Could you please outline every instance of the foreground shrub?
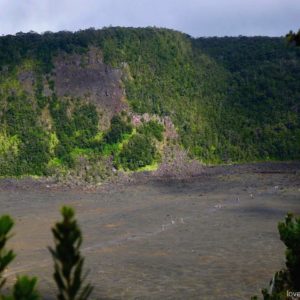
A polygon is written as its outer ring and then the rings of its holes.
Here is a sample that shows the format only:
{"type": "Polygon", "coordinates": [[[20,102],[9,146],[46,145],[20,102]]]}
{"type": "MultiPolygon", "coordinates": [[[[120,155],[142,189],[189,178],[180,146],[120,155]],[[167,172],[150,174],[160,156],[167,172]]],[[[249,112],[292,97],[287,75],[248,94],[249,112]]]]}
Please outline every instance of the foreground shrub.
{"type": "MultiPolygon", "coordinates": [[[[6,244],[11,236],[11,230],[13,227],[14,223],[10,216],[4,214],[0,219],[0,292],[6,282],[6,278],[3,278],[3,272],[16,256],[13,250],[6,250],[6,244]]],[[[37,280],[36,278],[30,278],[26,276],[18,277],[13,289],[12,295],[4,295],[0,294],[0,299],[7,300],[34,300],[39,299],[39,295],[35,288],[37,280]]]]}
{"type": "MultiPolygon", "coordinates": [[[[82,271],[84,260],[80,252],[80,248],[82,241],[82,234],[75,218],[75,214],[73,209],[68,207],[63,207],[61,212],[63,220],[57,223],[52,230],[54,236],[55,248],[49,248],[55,263],[54,267],[55,269],[54,278],[59,291],[56,299],[63,300],[87,300],[92,291],[92,286],[88,284],[82,287],[85,276],[82,276],[82,271]]],[[[5,215],[0,218],[0,300],[36,300],[41,299],[36,288],[37,281],[36,277],[31,278],[27,276],[19,276],[10,293],[8,291],[4,296],[1,292],[6,280],[3,276],[4,271],[16,256],[13,250],[6,250],[6,244],[11,236],[11,230],[13,227],[14,223],[10,216],[5,215]]]]}
{"type": "Polygon", "coordinates": [[[0,218],[0,291],[6,281],[7,280],[1,276],[8,265],[15,257],[16,256],[13,250],[7,250],[5,247],[8,240],[11,236],[10,232],[14,224],[13,220],[9,216],[5,215],[0,218]]]}
{"type": "Polygon", "coordinates": [[[40,299],[39,293],[37,292],[36,287],[37,279],[36,277],[32,278],[30,278],[26,276],[20,276],[22,277],[18,277],[17,281],[13,288],[13,291],[12,296],[7,296],[2,298],[5,300],[36,300],[40,299]]]}
{"type": "Polygon", "coordinates": [[[75,218],[74,210],[69,207],[63,207],[61,211],[63,219],[60,223],[59,221],[52,230],[55,242],[55,248],[49,248],[54,260],[54,269],[55,267],[54,278],[59,291],[57,298],[60,300],[75,300],[73,299],[83,300],[87,299],[92,292],[92,288],[89,284],[81,288],[84,280],[82,273],[84,259],[81,255],[80,248],[82,241],[82,237],[80,229],[75,218]]]}
{"type": "MultiPolygon", "coordinates": [[[[288,214],[286,217],[284,222],[279,222],[278,227],[280,238],[286,247],[286,269],[281,270],[276,273],[271,281],[269,289],[263,289],[262,292],[264,300],[275,300],[292,299],[293,293],[300,292],[300,218],[295,217],[291,214],[288,214]]],[[[253,297],[252,299],[257,299],[257,297],[253,297]]]]}

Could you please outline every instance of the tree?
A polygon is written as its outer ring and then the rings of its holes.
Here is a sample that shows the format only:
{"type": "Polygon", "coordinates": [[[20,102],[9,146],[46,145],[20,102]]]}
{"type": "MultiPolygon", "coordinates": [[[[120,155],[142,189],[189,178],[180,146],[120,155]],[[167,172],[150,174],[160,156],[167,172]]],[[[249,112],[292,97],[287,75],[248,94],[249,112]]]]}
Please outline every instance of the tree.
{"type": "Polygon", "coordinates": [[[6,279],[2,278],[2,274],[8,265],[15,257],[16,256],[13,250],[7,250],[5,247],[8,240],[11,236],[10,232],[14,224],[14,223],[10,216],[6,215],[3,215],[0,219],[0,290],[4,285],[6,281],[6,279]]]}
{"type": "MultiPolygon", "coordinates": [[[[276,273],[273,278],[270,284],[269,290],[263,288],[262,293],[265,300],[279,300],[288,299],[287,294],[288,291],[300,291],[300,218],[295,217],[291,214],[287,214],[284,222],[279,222],[278,227],[280,238],[286,246],[286,269],[281,270],[276,273]]],[[[253,297],[253,299],[257,299],[257,297],[253,297]]]]}
{"type": "Polygon", "coordinates": [[[295,33],[291,31],[286,35],[287,38],[290,43],[295,43],[296,46],[300,46],[300,28],[297,33],[295,33]]]}
{"type": "Polygon", "coordinates": [[[54,269],[55,267],[54,278],[59,291],[57,297],[60,300],[87,300],[93,290],[92,285],[88,284],[82,287],[86,275],[82,277],[82,272],[84,259],[81,255],[80,248],[82,241],[82,236],[81,231],[74,216],[75,216],[74,210],[69,207],[63,207],[61,211],[63,219],[62,221],[57,223],[52,230],[54,236],[55,248],[49,248],[54,260],[54,269]]]}
{"type": "Polygon", "coordinates": [[[124,169],[135,170],[142,167],[152,164],[154,160],[157,155],[157,152],[154,144],[152,140],[148,137],[140,134],[135,134],[123,148],[119,156],[119,161],[124,169]]]}
{"type": "MultiPolygon", "coordinates": [[[[13,260],[16,256],[13,250],[7,250],[5,247],[8,240],[11,236],[10,232],[13,227],[14,223],[10,216],[4,214],[0,219],[0,291],[5,283],[6,279],[2,277],[2,273],[13,260]]],[[[4,300],[35,300],[39,299],[39,295],[36,289],[36,284],[37,280],[35,277],[31,278],[26,276],[22,276],[17,278],[17,280],[14,286],[12,295],[0,295],[0,298],[4,300]]]]}
{"type": "Polygon", "coordinates": [[[294,218],[292,214],[288,214],[285,219],[285,222],[279,222],[278,229],[280,234],[280,238],[287,247],[286,252],[286,265],[288,272],[288,279],[290,287],[294,290],[300,291],[300,218],[294,218]]]}
{"type": "Polygon", "coordinates": [[[122,139],[125,134],[130,134],[132,131],[132,126],[128,121],[128,123],[124,121],[121,117],[122,116],[116,115],[118,116],[114,116],[111,121],[111,126],[109,130],[106,134],[104,138],[104,141],[108,144],[112,144],[119,143],[122,139]]]}
{"type": "Polygon", "coordinates": [[[20,276],[22,277],[18,277],[17,281],[13,288],[13,292],[12,296],[5,297],[5,299],[3,300],[36,300],[40,299],[39,293],[37,292],[36,287],[37,279],[36,277],[30,278],[26,276],[20,276]]]}
{"type": "MultiPolygon", "coordinates": [[[[55,269],[54,278],[57,284],[59,291],[57,296],[59,300],[87,300],[91,293],[93,288],[89,283],[83,287],[82,286],[85,276],[82,276],[82,270],[84,259],[81,255],[80,250],[82,239],[81,231],[74,216],[74,210],[69,207],[62,207],[62,211],[63,220],[57,223],[52,230],[55,242],[55,249],[49,248],[55,263],[55,269]]],[[[0,292],[5,283],[7,281],[2,277],[3,272],[16,256],[13,250],[6,250],[6,243],[11,236],[10,232],[13,227],[14,223],[10,216],[4,215],[0,217],[0,292]]],[[[16,283],[14,285],[11,292],[7,292],[4,296],[1,292],[0,294],[0,300],[39,300],[40,296],[36,288],[37,278],[35,277],[31,278],[25,275],[17,277],[16,283]]]]}

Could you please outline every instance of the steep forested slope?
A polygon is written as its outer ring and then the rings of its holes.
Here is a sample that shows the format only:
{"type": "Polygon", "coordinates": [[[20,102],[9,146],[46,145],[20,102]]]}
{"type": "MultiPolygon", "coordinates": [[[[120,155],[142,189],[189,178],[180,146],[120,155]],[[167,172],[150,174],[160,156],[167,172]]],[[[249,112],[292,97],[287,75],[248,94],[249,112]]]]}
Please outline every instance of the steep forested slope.
{"type": "Polygon", "coordinates": [[[251,37],[195,39],[175,31],[153,28],[138,29],[128,28],[107,28],[102,30],[89,29],[74,33],[66,32],[37,34],[31,33],[0,37],[0,175],[44,174],[61,173],[74,169],[103,174],[109,171],[113,165],[118,168],[135,169],[146,166],[160,159],[163,147],[170,143],[181,143],[189,154],[205,162],[214,163],[271,159],[298,159],[300,155],[300,50],[287,46],[282,38],[251,37]],[[179,135],[179,139],[170,139],[167,135],[161,136],[166,120],[172,120],[179,135]]]}
{"type": "Polygon", "coordinates": [[[222,128],[226,131],[221,132],[231,144],[245,145],[250,151],[250,159],[264,159],[268,158],[279,159],[299,158],[300,140],[299,132],[300,102],[300,54],[299,49],[289,46],[283,38],[255,37],[251,38],[243,37],[237,38],[219,38],[199,39],[194,42],[195,46],[214,58],[216,62],[230,72],[230,82],[227,88],[228,109],[236,114],[228,119],[229,123],[222,128]]]}

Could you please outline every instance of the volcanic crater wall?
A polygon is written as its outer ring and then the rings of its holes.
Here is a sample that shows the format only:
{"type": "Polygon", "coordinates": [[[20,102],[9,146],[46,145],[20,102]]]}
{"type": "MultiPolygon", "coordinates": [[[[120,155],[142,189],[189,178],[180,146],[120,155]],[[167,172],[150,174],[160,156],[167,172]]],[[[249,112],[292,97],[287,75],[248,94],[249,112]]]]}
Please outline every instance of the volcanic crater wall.
{"type": "Polygon", "coordinates": [[[101,51],[93,46],[87,53],[82,55],[76,54],[61,54],[55,58],[54,63],[53,79],[55,83],[55,91],[58,97],[70,96],[76,98],[83,98],[97,106],[111,116],[119,112],[127,106],[124,100],[124,90],[122,86],[122,71],[119,69],[113,68],[103,63],[103,59],[101,51]]]}

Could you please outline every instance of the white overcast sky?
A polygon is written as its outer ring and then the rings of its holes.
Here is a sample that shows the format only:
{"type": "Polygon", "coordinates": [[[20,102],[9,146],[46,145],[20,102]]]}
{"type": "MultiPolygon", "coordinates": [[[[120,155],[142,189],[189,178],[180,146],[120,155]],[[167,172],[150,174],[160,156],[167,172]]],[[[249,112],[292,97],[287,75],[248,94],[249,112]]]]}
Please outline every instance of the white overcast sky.
{"type": "Polygon", "coordinates": [[[101,28],[105,26],[127,26],[138,27],[153,26],[171,28],[187,33],[195,37],[202,36],[215,36],[258,35],[279,36],[284,35],[290,30],[298,30],[300,26],[300,0],[0,0],[0,34],[13,34],[20,31],[25,32],[32,30],[37,32],[67,30],[73,31],[90,27],[101,28]]]}

